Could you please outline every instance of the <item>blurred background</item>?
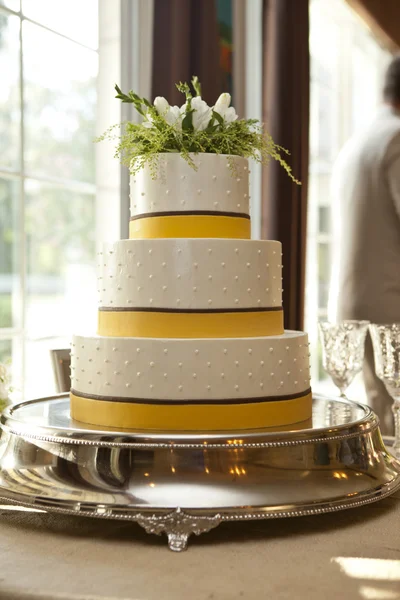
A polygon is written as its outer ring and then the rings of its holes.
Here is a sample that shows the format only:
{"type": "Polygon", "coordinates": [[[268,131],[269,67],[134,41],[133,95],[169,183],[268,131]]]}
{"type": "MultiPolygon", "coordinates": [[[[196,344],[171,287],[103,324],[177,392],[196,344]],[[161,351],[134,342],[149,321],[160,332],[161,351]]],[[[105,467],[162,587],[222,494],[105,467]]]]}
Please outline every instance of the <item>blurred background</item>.
{"type": "MultiPolygon", "coordinates": [[[[49,349],[68,347],[71,333],[96,329],[96,248],[104,241],[128,237],[129,173],[120,167],[110,143],[94,144],[94,138],[115,122],[136,118],[129,107],[114,99],[114,83],[153,99],[155,95],[164,95],[174,104],[174,83],[197,74],[203,83],[204,99],[213,104],[220,91],[230,91],[239,116],[262,119],[277,143],[291,149],[290,165],[303,184],[299,189],[274,167],[251,167],[252,237],[279,239],[284,245],[284,303],[286,328],[304,328],[310,335],[312,359],[312,385],[315,390],[329,391],[334,388],[322,370],[317,331],[317,320],[326,318],[333,249],[330,181],[333,162],[346,140],[369,119],[381,100],[381,80],[387,63],[400,44],[400,3],[396,0],[163,0],[0,0],[0,362],[11,358],[17,397],[30,398],[55,392],[49,349]]],[[[363,386],[356,379],[348,396],[363,399],[363,386]]]]}

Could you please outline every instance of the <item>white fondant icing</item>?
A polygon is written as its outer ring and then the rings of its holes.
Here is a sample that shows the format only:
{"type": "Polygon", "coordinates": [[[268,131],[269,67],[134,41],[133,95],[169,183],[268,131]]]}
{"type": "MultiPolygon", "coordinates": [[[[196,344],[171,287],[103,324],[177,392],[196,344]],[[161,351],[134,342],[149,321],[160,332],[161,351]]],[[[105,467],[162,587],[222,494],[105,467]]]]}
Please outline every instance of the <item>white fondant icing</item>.
{"type": "Polygon", "coordinates": [[[208,239],[160,239],[158,240],[124,240],[112,244],[113,254],[108,254],[109,244],[103,248],[108,261],[100,269],[102,278],[111,282],[100,293],[99,302],[101,306],[126,307],[134,306],[139,307],[179,308],[188,309],[225,308],[278,307],[282,306],[280,251],[274,257],[273,253],[281,244],[275,241],[208,239]]]}
{"type": "Polygon", "coordinates": [[[78,359],[85,367],[85,373],[78,378],[72,373],[72,388],[78,392],[111,397],[134,397],[146,399],[203,399],[206,386],[210,386],[208,397],[215,399],[231,398],[239,396],[245,398],[294,394],[306,390],[309,385],[309,364],[307,338],[305,333],[287,331],[284,335],[265,338],[170,340],[161,339],[115,338],[74,336],[76,345],[71,355],[71,368],[76,368],[78,359]],[[178,394],[178,386],[183,386],[185,394],[178,394]],[[289,377],[287,368],[288,360],[292,366],[289,377]],[[93,352],[96,347],[101,348],[97,354],[93,352]],[[118,344],[118,352],[111,350],[118,344]],[[129,389],[126,384],[134,380],[129,389]],[[89,363],[88,358],[93,356],[93,361],[89,363]]]}
{"type": "Polygon", "coordinates": [[[247,159],[240,157],[229,157],[225,155],[205,154],[192,156],[197,169],[193,169],[178,153],[167,153],[159,155],[157,167],[157,179],[152,179],[150,169],[147,165],[139,171],[130,181],[131,215],[136,216],[143,214],[162,212],[197,211],[201,210],[210,211],[242,213],[249,214],[249,205],[247,197],[249,184],[248,180],[247,159]],[[234,166],[233,172],[229,167],[229,160],[234,166]],[[237,205],[240,198],[241,204],[237,205]]]}

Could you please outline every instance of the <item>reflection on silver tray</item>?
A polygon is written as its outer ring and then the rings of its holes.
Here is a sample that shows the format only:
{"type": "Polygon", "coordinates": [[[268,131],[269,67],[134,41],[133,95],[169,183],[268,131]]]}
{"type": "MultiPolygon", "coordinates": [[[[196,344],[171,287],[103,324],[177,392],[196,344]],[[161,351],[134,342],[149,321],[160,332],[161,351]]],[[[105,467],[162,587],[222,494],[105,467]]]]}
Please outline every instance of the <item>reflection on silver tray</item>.
{"type": "Polygon", "coordinates": [[[316,514],[354,507],[378,500],[395,491],[400,485],[400,465],[386,450],[381,437],[377,418],[368,407],[343,399],[314,396],[312,423],[301,424],[291,431],[263,430],[211,433],[176,433],[105,429],[99,430],[70,420],[68,396],[64,395],[31,401],[14,406],[2,416],[0,444],[0,496],[7,501],[37,509],[76,515],[137,521],[149,532],[168,535],[170,549],[183,550],[191,533],[200,534],[227,520],[262,519],[316,514]]]}

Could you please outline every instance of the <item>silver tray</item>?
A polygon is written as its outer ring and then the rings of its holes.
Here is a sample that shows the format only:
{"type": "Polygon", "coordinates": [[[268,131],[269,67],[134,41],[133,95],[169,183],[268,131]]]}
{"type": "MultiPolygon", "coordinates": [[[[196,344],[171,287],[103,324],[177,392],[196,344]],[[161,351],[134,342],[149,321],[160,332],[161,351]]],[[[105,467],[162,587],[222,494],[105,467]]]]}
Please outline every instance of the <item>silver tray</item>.
{"type": "Polygon", "coordinates": [[[177,433],[106,429],[99,430],[70,420],[68,395],[63,395],[25,402],[14,406],[2,415],[0,443],[0,497],[10,503],[33,509],[81,516],[136,521],[150,533],[166,533],[170,548],[177,551],[185,549],[190,535],[208,531],[224,521],[277,518],[317,514],[355,507],[379,500],[400,488],[400,464],[387,452],[380,434],[378,419],[368,407],[343,399],[314,395],[312,425],[292,431],[261,430],[213,433],[177,433]]]}

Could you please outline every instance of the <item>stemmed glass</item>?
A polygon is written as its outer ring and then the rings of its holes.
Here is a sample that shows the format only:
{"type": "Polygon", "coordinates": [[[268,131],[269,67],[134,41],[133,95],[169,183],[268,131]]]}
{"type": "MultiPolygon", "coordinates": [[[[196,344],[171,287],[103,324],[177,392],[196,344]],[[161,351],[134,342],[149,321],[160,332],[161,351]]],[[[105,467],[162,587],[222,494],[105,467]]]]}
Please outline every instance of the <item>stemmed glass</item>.
{"type": "Polygon", "coordinates": [[[393,449],[397,458],[400,458],[400,323],[385,325],[370,324],[370,331],[374,350],[375,368],[377,376],[381,379],[393,401],[392,409],[394,417],[395,431],[395,440],[393,449]]]}
{"type": "Polygon", "coordinates": [[[319,322],[319,329],[323,353],[323,366],[325,370],[331,377],[334,383],[339,389],[341,397],[346,397],[345,392],[357,373],[362,369],[365,350],[365,340],[369,325],[369,321],[345,320],[337,324],[326,322],[319,322]]]}

